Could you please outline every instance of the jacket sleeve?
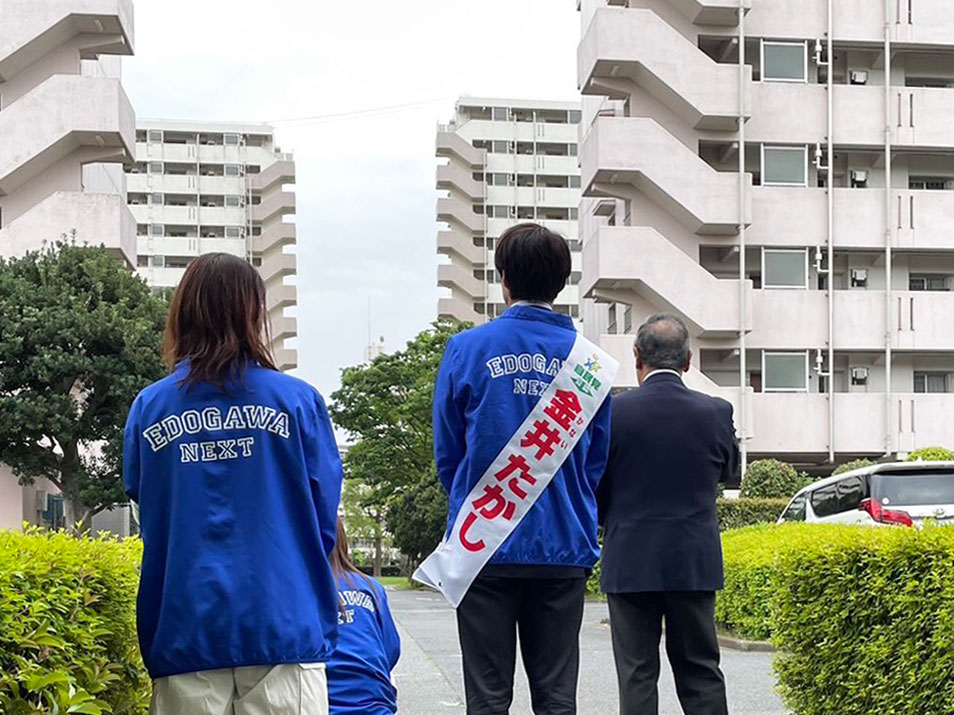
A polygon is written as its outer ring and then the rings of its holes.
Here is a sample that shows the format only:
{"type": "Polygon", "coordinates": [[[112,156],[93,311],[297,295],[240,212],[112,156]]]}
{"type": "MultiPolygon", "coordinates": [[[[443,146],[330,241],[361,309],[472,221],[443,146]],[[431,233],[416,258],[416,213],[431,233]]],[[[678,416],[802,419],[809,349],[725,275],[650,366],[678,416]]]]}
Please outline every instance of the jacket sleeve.
{"type": "Polygon", "coordinates": [[[343,477],[343,469],[328,411],[321,395],[315,392],[315,402],[312,414],[312,422],[303,435],[307,467],[311,481],[312,498],[316,510],[322,543],[325,553],[330,554],[336,544],[337,524],[337,513],[340,500],[343,477]]]}
{"type": "Polygon", "coordinates": [[[455,386],[456,350],[453,338],[448,343],[439,370],[435,386],[433,410],[433,438],[437,475],[446,492],[450,492],[457,469],[464,456],[466,447],[465,439],[466,426],[463,406],[455,386]]]}
{"type": "Polygon", "coordinates": [[[400,637],[390,611],[389,604],[385,590],[381,587],[379,593],[378,613],[380,621],[384,651],[387,659],[389,670],[393,670],[399,660],[401,649],[400,637]]]}
{"type": "MultiPolygon", "coordinates": [[[[596,491],[598,514],[598,524],[603,525],[608,505],[608,495],[610,487],[610,476],[613,470],[614,456],[617,446],[613,438],[611,397],[607,397],[606,403],[601,408],[596,419],[600,419],[605,409],[605,454],[599,476],[596,491]]],[[[597,436],[594,432],[594,441],[597,436]]]]}
{"type": "Polygon", "coordinates": [[[139,424],[140,412],[140,402],[138,396],[130,408],[124,431],[122,458],[124,491],[132,501],[138,504],[141,478],[140,441],[141,428],[139,424]]]}
{"type": "Polygon", "coordinates": [[[733,417],[733,408],[730,403],[724,402],[723,405],[725,415],[724,420],[725,460],[719,482],[723,483],[727,483],[734,480],[738,473],[740,462],[740,456],[739,441],[736,435],[733,417]]]}

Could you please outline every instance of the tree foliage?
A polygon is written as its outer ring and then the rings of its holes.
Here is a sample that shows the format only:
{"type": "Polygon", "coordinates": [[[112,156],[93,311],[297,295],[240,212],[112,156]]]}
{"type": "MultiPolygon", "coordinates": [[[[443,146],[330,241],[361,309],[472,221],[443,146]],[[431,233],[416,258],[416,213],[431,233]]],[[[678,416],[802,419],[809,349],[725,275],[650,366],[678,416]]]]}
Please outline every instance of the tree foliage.
{"type": "Polygon", "coordinates": [[[466,325],[439,321],[409,342],[404,350],[380,356],[370,363],[343,369],[341,388],[332,395],[331,413],[337,425],[346,430],[355,442],[346,455],[346,467],[350,478],[368,485],[370,491],[364,502],[384,506],[386,524],[396,546],[415,563],[438,543],[443,533],[447,506],[446,496],[437,481],[434,463],[431,414],[434,382],[447,340],[466,325]]]}
{"type": "Polygon", "coordinates": [[[877,462],[864,458],[861,458],[852,460],[842,464],[833,470],[832,475],[833,476],[870,466],[875,464],[877,462]]]}
{"type": "Polygon", "coordinates": [[[87,522],[94,513],[126,501],[121,482],[122,431],[129,406],[138,391],[165,374],[159,350],[167,303],[151,293],[146,284],[119,264],[106,250],[59,243],[18,259],[0,260],[0,459],[10,466],[23,484],[46,477],[63,492],[68,523],[87,522]]]}
{"type": "Polygon", "coordinates": [[[740,497],[744,498],[783,499],[792,497],[803,485],[803,481],[797,470],[791,465],[774,459],[766,459],[752,462],[747,469],[741,485],[740,497]]]}
{"type": "Polygon", "coordinates": [[[908,457],[908,461],[916,461],[920,460],[927,461],[954,461],[954,451],[941,446],[931,446],[922,448],[911,452],[908,457]]]}

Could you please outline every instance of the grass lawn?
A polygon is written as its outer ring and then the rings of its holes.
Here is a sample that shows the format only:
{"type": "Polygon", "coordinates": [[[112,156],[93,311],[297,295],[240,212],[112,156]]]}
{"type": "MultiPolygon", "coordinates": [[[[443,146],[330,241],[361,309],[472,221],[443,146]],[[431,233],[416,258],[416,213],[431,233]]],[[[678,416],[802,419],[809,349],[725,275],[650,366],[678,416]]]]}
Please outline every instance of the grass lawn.
{"type": "Polygon", "coordinates": [[[378,580],[382,585],[389,588],[393,588],[397,590],[412,590],[421,588],[421,586],[415,583],[410,582],[408,578],[404,576],[396,576],[392,577],[381,577],[378,580]]]}

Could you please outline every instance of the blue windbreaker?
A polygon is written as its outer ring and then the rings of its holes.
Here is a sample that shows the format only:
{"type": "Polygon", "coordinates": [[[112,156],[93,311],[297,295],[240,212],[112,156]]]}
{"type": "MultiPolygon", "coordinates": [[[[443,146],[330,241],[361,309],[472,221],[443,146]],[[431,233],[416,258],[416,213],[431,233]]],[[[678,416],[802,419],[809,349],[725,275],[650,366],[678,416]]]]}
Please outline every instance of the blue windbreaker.
{"type": "Polygon", "coordinates": [[[171,375],[143,390],[132,404],[125,431],[124,484],[129,497],[140,504],[140,525],[144,549],[138,604],[138,628],[142,657],[153,679],[188,672],[256,665],[326,662],[334,646],[337,630],[337,597],[328,557],[335,543],[342,468],[327,410],[318,391],[298,379],[252,364],[243,383],[233,386],[230,397],[209,383],[187,389],[179,384],[189,367],[182,362],[171,375]]]}
{"type": "Polygon", "coordinates": [[[338,618],[339,630],[338,643],[327,665],[330,715],[392,715],[397,711],[396,690],[391,681],[390,675],[400,656],[400,639],[389,609],[387,596],[382,586],[372,578],[356,574],[348,574],[337,578],[338,593],[341,605],[338,618]]]}
{"type": "MultiPolygon", "coordinates": [[[[447,527],[450,531],[467,495],[531,411],[570,353],[576,334],[571,318],[530,304],[514,306],[492,322],[452,337],[447,345],[435,387],[433,427],[437,475],[449,494],[450,506],[447,527]]],[[[540,565],[592,568],[598,559],[596,488],[605,467],[609,446],[610,401],[608,397],[573,451],[529,512],[489,562],[496,565],[540,565]]]]}

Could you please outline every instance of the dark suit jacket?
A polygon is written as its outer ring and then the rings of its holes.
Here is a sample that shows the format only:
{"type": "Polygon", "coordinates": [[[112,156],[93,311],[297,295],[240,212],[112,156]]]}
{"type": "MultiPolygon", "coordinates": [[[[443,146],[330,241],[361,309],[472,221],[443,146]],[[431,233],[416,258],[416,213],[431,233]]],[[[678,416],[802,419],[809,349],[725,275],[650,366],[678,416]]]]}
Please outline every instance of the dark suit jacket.
{"type": "Polygon", "coordinates": [[[614,398],[612,409],[611,444],[608,464],[598,490],[600,520],[604,527],[604,544],[601,570],[603,591],[610,593],[661,591],[711,591],[723,588],[723,568],[720,536],[715,504],[718,485],[734,476],[738,463],[738,447],[732,419],[732,406],[724,400],[689,390],[675,374],[664,373],[651,376],[641,387],[614,398]]]}

